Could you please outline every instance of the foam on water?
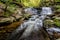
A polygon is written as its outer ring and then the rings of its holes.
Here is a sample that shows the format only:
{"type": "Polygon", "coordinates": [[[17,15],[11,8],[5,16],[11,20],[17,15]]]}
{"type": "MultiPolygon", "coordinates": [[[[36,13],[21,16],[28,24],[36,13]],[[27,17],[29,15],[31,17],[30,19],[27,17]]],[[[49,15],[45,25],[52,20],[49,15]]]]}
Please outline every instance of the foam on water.
{"type": "Polygon", "coordinates": [[[52,14],[52,11],[50,7],[42,7],[42,11],[40,13],[40,17],[38,14],[38,10],[37,10],[33,8],[26,8],[24,11],[27,13],[31,13],[32,14],[31,18],[22,24],[13,32],[11,38],[12,36],[12,39],[15,34],[16,32],[16,34],[20,32],[18,31],[24,30],[22,29],[26,28],[21,37],[21,38],[28,37],[31,33],[33,30],[35,32],[40,30],[43,26],[43,21],[46,17],[48,15],[52,14]],[[15,33],[14,34],[14,32],[15,32],[15,33]]]}

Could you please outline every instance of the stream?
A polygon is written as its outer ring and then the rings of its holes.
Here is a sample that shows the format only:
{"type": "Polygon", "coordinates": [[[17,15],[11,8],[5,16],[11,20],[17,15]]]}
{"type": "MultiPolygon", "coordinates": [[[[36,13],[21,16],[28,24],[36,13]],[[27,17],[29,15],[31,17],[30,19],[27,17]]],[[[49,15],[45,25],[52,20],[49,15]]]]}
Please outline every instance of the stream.
{"type": "MultiPolygon", "coordinates": [[[[25,12],[30,13],[32,14],[31,18],[28,18],[30,19],[23,22],[25,23],[23,23],[14,31],[12,33],[9,37],[8,40],[21,40],[22,39],[30,36],[32,32],[37,33],[38,33],[38,31],[43,27],[43,23],[44,19],[48,16],[46,15],[51,15],[53,13],[51,8],[49,7],[42,7],[42,11],[38,13],[38,10],[37,10],[33,8],[28,8],[24,9],[25,12]]],[[[48,30],[46,31],[51,30],[53,29],[55,32],[55,29],[53,28],[51,29],[46,29],[48,30]]],[[[26,40],[30,40],[28,39],[23,39],[26,40]]],[[[37,40],[38,40],[38,39],[37,38],[37,40]]]]}

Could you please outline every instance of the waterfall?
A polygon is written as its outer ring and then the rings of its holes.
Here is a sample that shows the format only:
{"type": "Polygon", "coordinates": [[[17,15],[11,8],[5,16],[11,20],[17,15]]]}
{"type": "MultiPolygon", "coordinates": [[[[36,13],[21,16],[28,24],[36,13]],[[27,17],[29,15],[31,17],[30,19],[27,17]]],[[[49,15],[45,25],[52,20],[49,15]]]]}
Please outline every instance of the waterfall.
{"type": "Polygon", "coordinates": [[[40,30],[43,26],[43,21],[46,17],[48,15],[52,14],[52,11],[50,7],[42,7],[42,11],[41,11],[39,16],[38,12],[39,11],[33,8],[27,8],[23,10],[27,13],[33,14],[32,15],[30,19],[29,17],[29,20],[28,20],[23,23],[13,32],[12,33],[9,39],[10,40],[17,40],[18,38],[19,37],[19,39],[27,37],[31,35],[31,32],[36,32],[40,30]],[[22,34],[18,34],[23,30],[24,30],[22,34]],[[17,35],[18,35],[18,36],[17,37],[17,35]],[[19,35],[20,35],[21,36],[19,36],[19,35]]]}

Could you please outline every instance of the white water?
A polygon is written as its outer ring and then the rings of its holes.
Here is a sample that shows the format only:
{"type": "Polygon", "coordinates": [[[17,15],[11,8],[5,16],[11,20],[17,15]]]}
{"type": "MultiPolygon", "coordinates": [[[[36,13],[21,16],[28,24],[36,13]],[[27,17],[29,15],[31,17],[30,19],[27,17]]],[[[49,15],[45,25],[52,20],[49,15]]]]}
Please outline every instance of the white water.
{"type": "Polygon", "coordinates": [[[40,12],[40,16],[38,15],[38,11],[36,9],[32,8],[28,8],[24,10],[26,13],[31,13],[32,15],[30,19],[26,21],[22,24],[13,32],[11,37],[18,33],[20,32],[18,31],[24,30],[22,29],[26,28],[21,37],[20,38],[28,37],[31,33],[31,32],[35,32],[40,30],[43,26],[43,21],[46,17],[48,15],[52,14],[52,11],[50,7],[42,7],[42,11],[40,12]]]}

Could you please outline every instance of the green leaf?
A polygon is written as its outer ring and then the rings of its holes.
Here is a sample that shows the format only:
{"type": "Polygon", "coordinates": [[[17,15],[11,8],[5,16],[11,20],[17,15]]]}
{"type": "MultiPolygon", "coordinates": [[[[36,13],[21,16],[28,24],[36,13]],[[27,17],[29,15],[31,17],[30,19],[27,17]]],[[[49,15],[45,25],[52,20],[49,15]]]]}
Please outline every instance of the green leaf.
{"type": "Polygon", "coordinates": [[[41,0],[21,0],[21,3],[26,7],[39,7],[41,3],[41,0]]]}

